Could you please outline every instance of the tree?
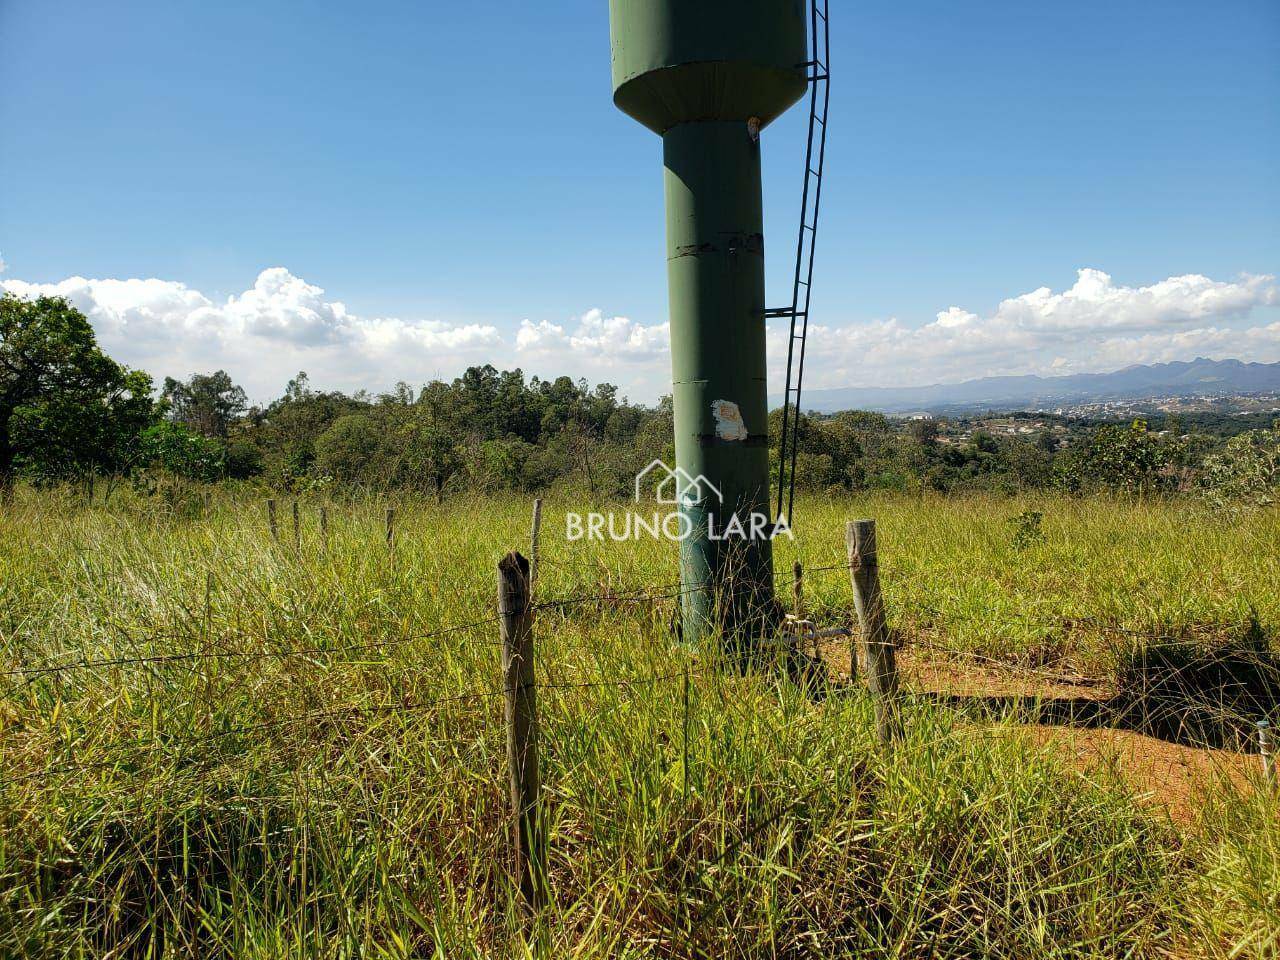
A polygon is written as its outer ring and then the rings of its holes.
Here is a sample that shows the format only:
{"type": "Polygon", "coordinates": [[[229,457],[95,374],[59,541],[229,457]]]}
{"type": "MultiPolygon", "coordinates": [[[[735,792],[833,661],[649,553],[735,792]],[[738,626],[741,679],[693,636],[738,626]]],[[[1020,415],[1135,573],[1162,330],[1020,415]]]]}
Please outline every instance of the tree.
{"type": "Polygon", "coordinates": [[[1047,450],[1041,442],[1015,442],[1010,444],[1005,454],[1010,471],[1021,487],[1039,487],[1048,485],[1053,476],[1053,459],[1052,452],[1047,450]]]}
{"type": "MultiPolygon", "coordinates": [[[[251,413],[246,436],[260,452],[259,463],[273,479],[294,483],[313,469],[316,440],[342,416],[369,410],[368,402],[339,393],[312,390],[306,372],[300,372],[288,385],[284,396],[270,404],[265,411],[251,413]]],[[[233,442],[229,447],[229,452],[238,451],[240,446],[233,442]]],[[[240,451],[235,458],[242,461],[248,458],[240,451]]]]}
{"type": "Polygon", "coordinates": [[[1066,489],[1075,493],[1092,485],[1133,492],[1151,491],[1161,482],[1162,472],[1168,463],[1168,452],[1148,430],[1145,420],[1137,419],[1128,428],[1117,424],[1107,424],[1096,430],[1086,443],[1072,449],[1055,467],[1057,482],[1066,489]]]}
{"type": "Polygon", "coordinates": [[[194,374],[185,383],[166,376],[161,398],[169,404],[169,419],[207,437],[227,438],[231,424],[245,413],[248,406],[245,391],[234,383],[225,371],[220,370],[208,375],[194,374]]]}
{"type": "Polygon", "coordinates": [[[128,370],[101,352],[89,321],[63,298],[41,296],[31,301],[7,294],[0,298],[0,495],[8,497],[19,468],[42,480],[66,479],[125,469],[136,452],[138,434],[155,419],[151,380],[144,372],[128,370]]]}
{"type": "Polygon", "coordinates": [[[917,418],[910,422],[909,430],[911,435],[922,448],[931,449],[936,445],[939,435],[939,426],[937,421],[931,418],[917,418]]]}
{"type": "Polygon", "coordinates": [[[998,454],[1000,451],[999,443],[991,433],[985,430],[975,430],[972,435],[972,443],[976,452],[984,454],[998,454]]]}
{"type": "Polygon", "coordinates": [[[557,445],[571,465],[581,472],[587,483],[589,494],[594,498],[597,488],[597,477],[596,472],[598,449],[598,440],[580,420],[570,420],[563,425],[558,434],[557,445]]]}
{"type": "Polygon", "coordinates": [[[462,469],[463,462],[457,441],[460,432],[448,421],[447,412],[419,402],[401,417],[402,421],[397,432],[399,454],[396,473],[398,479],[410,487],[431,485],[438,502],[443,502],[444,487],[451,478],[462,469]]]}
{"type": "Polygon", "coordinates": [[[220,441],[199,434],[180,424],[169,422],[160,422],[144,430],[140,437],[138,461],[140,465],[165,472],[185,479],[203,482],[212,482],[222,478],[225,470],[226,450],[220,441]]]}
{"type": "Polygon", "coordinates": [[[378,476],[383,465],[384,444],[381,433],[371,417],[361,414],[351,414],[338,418],[315,442],[315,466],[320,473],[348,483],[370,482],[383,477],[378,476]]]}
{"type": "Polygon", "coordinates": [[[1210,499],[1220,504],[1235,501],[1264,505],[1275,503],[1280,497],[1280,421],[1276,429],[1251,431],[1231,439],[1220,452],[1206,458],[1202,483],[1210,499]]]}
{"type": "Polygon", "coordinates": [[[528,464],[539,448],[515,436],[501,439],[488,440],[470,449],[466,464],[470,486],[475,490],[510,489],[523,490],[528,481],[528,464]]]}

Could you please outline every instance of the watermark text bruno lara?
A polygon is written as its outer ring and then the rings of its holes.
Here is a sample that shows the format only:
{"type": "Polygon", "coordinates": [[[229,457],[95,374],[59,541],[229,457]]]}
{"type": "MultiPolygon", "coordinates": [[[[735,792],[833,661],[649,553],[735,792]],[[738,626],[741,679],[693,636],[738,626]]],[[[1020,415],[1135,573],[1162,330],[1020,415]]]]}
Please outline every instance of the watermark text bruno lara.
{"type": "MultiPolygon", "coordinates": [[[[646,492],[652,487],[652,499],[658,508],[645,514],[636,510],[580,513],[565,513],[567,540],[625,541],[647,538],[681,541],[701,534],[689,512],[681,512],[680,507],[690,508],[723,501],[721,491],[702,475],[692,476],[679,467],[673,468],[657,458],[635,476],[635,503],[640,504],[646,502],[646,492]]],[[[766,513],[754,511],[744,514],[736,512],[717,518],[717,511],[709,510],[705,512],[707,538],[714,541],[773,539],[778,536],[795,537],[783,516],[773,521],[766,513]]]]}

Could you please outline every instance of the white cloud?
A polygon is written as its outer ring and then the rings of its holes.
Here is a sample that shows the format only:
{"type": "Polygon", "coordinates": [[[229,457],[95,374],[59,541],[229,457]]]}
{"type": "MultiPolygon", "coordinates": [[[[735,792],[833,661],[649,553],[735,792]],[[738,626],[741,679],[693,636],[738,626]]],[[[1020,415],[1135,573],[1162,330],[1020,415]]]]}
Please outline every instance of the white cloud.
{"type": "Polygon", "coordinates": [[[595,362],[611,366],[621,362],[649,362],[665,358],[670,348],[669,324],[643,325],[624,317],[604,317],[600,309],[591,309],[577,319],[575,328],[570,332],[563,326],[543,320],[535,324],[526,319],[522,321],[516,337],[516,350],[533,354],[553,354],[566,350],[590,357],[595,362]]]}
{"type": "MultiPolygon", "coordinates": [[[[993,313],[983,316],[954,305],[938,313],[932,322],[914,328],[894,318],[844,326],[811,325],[806,354],[806,385],[814,387],[915,385],[998,375],[1035,373],[1049,375],[1110,370],[1132,364],[1187,359],[1200,355],[1270,361],[1280,360],[1280,322],[1247,327],[1244,322],[1255,310],[1280,305],[1280,295],[1272,275],[1244,276],[1233,282],[1215,281],[1200,275],[1175,276],[1146,287],[1119,287],[1107,273],[1093,269],[1081,269],[1073,286],[1059,294],[1045,288],[1001,301],[993,313]]],[[[771,383],[783,375],[787,330],[776,324],[769,331],[771,383]]]]}
{"type": "Polygon", "coordinates": [[[645,325],[622,316],[606,317],[600,309],[592,309],[565,324],[523,319],[516,333],[513,364],[544,377],[566,375],[595,382],[606,380],[621,387],[623,394],[637,400],[651,402],[663,394],[670,393],[670,333],[668,323],[645,325]]]}
{"type": "Polygon", "coordinates": [[[1168,362],[1202,355],[1217,358],[1231,357],[1264,362],[1280,361],[1280,321],[1269,324],[1242,328],[1219,326],[1212,326],[1174,332],[1170,334],[1144,334],[1135,336],[1107,338],[1098,345],[1095,362],[1104,370],[1137,362],[1168,362]]]}
{"type": "Polygon", "coordinates": [[[1001,302],[993,319],[1029,329],[1074,331],[1125,330],[1147,329],[1198,322],[1210,318],[1230,318],[1244,316],[1257,305],[1278,303],[1273,276],[1245,276],[1236,282],[1220,282],[1195,274],[1169,278],[1147,287],[1117,287],[1111,276],[1099,270],[1087,268],[1078,271],[1076,284],[1061,294],[1055,294],[1047,287],[1001,302]]]}
{"type": "MultiPolygon", "coordinates": [[[[263,270],[249,290],[217,301],[175,280],[70,278],[47,285],[0,279],[0,288],[22,295],[64,295],[91,319],[107,352],[158,377],[225,368],[258,400],[277,396],[290,375],[305,368],[318,385],[343,389],[385,389],[401,378],[411,383],[457,375],[466,365],[486,362],[546,377],[564,374],[614,382],[633,398],[649,401],[670,390],[670,327],[665,323],[646,324],[593,309],[563,322],[524,319],[504,337],[494,325],[363,317],[282,267],[263,270]]],[[[1273,276],[1243,276],[1231,282],[1193,274],[1171,277],[1148,286],[1125,287],[1100,270],[1082,269],[1071,287],[1058,293],[1042,288],[1003,300],[988,314],[952,305],[921,326],[893,318],[811,326],[806,359],[806,387],[922,384],[1004,374],[1061,374],[1115,369],[1130,364],[1208,356],[1280,361],[1280,294],[1273,276]]],[[[780,391],[788,330],[777,322],[769,330],[770,386],[780,391]]]]}
{"type": "Polygon", "coordinates": [[[437,321],[410,322],[394,318],[365,318],[351,313],[342,302],[325,299],[323,290],[278,267],[261,271],[252,288],[218,303],[179,282],[156,279],[102,280],[74,277],[52,284],[33,284],[18,280],[0,281],[0,288],[24,296],[49,295],[64,296],[91,320],[105,350],[122,361],[157,375],[178,375],[224,367],[258,399],[277,395],[288,377],[301,368],[309,371],[316,383],[349,389],[386,387],[400,378],[417,384],[437,375],[451,375],[470,362],[480,362],[503,341],[493,325],[453,325],[437,321]]]}
{"type": "MultiPolygon", "coordinates": [[[[806,383],[812,387],[919,384],[1005,374],[1037,373],[1047,375],[1114,369],[1128,364],[1192,358],[1198,354],[1280,360],[1280,324],[1247,327],[1240,325],[1256,309],[1280,304],[1280,295],[1272,276],[1247,276],[1225,282],[1194,274],[1172,277],[1142,288],[1117,285],[1110,275],[1095,269],[1081,269],[1073,286],[1057,294],[1046,287],[1001,301],[993,312],[984,315],[954,305],[938,313],[931,322],[913,326],[893,317],[846,325],[811,324],[806,355],[806,383]]],[[[516,348],[524,360],[535,358],[551,369],[614,379],[641,397],[669,391],[669,327],[665,324],[647,326],[623,317],[607,318],[597,309],[567,324],[524,320],[516,336],[516,348]]],[[[788,330],[780,321],[769,326],[770,385],[776,393],[784,375],[788,330]]]]}

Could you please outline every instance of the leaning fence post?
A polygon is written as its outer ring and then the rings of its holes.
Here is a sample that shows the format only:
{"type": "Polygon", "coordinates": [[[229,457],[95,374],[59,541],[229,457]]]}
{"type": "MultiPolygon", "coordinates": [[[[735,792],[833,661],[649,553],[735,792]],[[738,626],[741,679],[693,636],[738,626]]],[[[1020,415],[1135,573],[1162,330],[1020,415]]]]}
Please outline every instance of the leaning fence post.
{"type": "MultiPolygon", "coordinates": [[[[803,625],[806,619],[804,612],[803,593],[803,567],[801,562],[798,560],[793,563],[793,581],[792,585],[793,599],[793,615],[797,623],[798,629],[803,629],[803,625]]],[[[818,639],[813,639],[812,644],[812,654],[816,659],[819,655],[818,639]]]]}
{"type": "Polygon", "coordinates": [[[531,598],[535,590],[538,578],[540,554],[539,541],[543,501],[541,497],[534,500],[531,531],[529,584],[531,598]]]}
{"type": "MultiPolygon", "coordinates": [[[[898,682],[895,651],[886,623],[878,573],[878,560],[874,519],[848,521],[846,528],[846,543],[856,610],[858,615],[864,659],[867,670],[869,688],[875,700],[877,737],[886,744],[901,734],[897,700],[898,682]]],[[[851,661],[856,658],[851,652],[851,661]]]]}
{"type": "Polygon", "coordinates": [[[395,508],[387,508],[385,515],[385,539],[388,549],[394,549],[394,532],[395,508]]]}
{"type": "Polygon", "coordinates": [[[279,544],[279,534],[277,518],[277,504],[275,498],[269,498],[267,502],[268,522],[271,536],[274,543],[279,544]]]}
{"type": "Polygon", "coordinates": [[[295,552],[300,552],[301,534],[301,529],[299,507],[298,500],[295,498],[292,502],[292,521],[293,543],[295,552]]]}
{"type": "Polygon", "coordinates": [[[1269,786],[1274,783],[1275,772],[1270,733],[1270,725],[1267,719],[1257,721],[1258,742],[1262,765],[1264,780],[1269,786]]]}
{"type": "Polygon", "coordinates": [[[514,550],[498,564],[498,601],[500,617],[509,779],[517,866],[521,895],[535,913],[543,906],[546,897],[545,846],[539,802],[540,782],[538,755],[538,727],[528,561],[514,550]]]}

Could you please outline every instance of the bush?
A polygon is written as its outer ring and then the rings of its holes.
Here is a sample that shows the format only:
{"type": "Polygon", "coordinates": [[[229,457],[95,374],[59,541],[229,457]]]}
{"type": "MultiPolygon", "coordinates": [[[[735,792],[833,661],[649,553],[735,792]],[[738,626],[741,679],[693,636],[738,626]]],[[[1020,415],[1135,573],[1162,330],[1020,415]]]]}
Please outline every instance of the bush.
{"type": "Polygon", "coordinates": [[[177,423],[163,421],[146,429],[140,434],[138,463],[141,468],[152,471],[159,470],[183,479],[204,482],[213,482],[225,476],[226,450],[221,441],[200,435],[177,423]]]}
{"type": "Polygon", "coordinates": [[[1202,485],[1208,497],[1214,502],[1223,503],[1234,501],[1262,505],[1274,504],[1280,491],[1280,429],[1250,431],[1228,441],[1223,450],[1206,458],[1202,485]]]}
{"type": "Polygon", "coordinates": [[[353,414],[338,418],[315,442],[315,468],[320,474],[330,476],[339,481],[354,483],[370,483],[385,477],[382,436],[371,418],[363,415],[353,414]]]}
{"type": "Polygon", "coordinates": [[[1139,419],[1127,427],[1111,424],[1100,427],[1086,443],[1068,453],[1055,467],[1055,480],[1060,487],[1070,492],[1081,492],[1098,487],[1129,492],[1149,492],[1161,485],[1163,469],[1168,465],[1168,455],[1157,437],[1148,431],[1146,421],[1139,419]]]}

